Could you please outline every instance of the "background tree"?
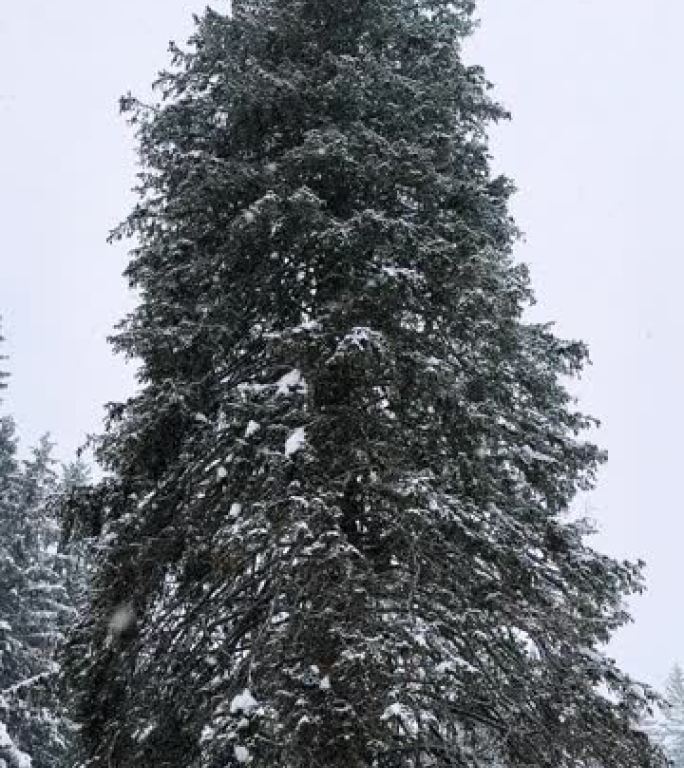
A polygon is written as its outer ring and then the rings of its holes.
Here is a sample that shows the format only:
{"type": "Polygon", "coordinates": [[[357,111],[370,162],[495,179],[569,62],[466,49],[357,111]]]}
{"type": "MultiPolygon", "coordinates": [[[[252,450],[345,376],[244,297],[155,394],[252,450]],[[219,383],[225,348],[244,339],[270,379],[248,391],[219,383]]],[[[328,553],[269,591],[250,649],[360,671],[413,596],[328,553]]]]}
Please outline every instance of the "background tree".
{"type": "Polygon", "coordinates": [[[666,685],[661,706],[655,717],[650,718],[646,723],[645,728],[663,748],[669,759],[673,768],[684,768],[684,673],[679,664],[675,664],[670,673],[666,685]]]}
{"type": "Polygon", "coordinates": [[[59,550],[60,528],[52,498],[58,489],[50,439],[43,438],[27,460],[20,462],[16,456],[16,440],[12,421],[4,417],[0,423],[0,758],[15,768],[22,768],[30,760],[34,768],[56,768],[63,765],[70,728],[59,695],[55,654],[67,625],[74,619],[65,585],[63,560],[59,550]]]}
{"type": "Polygon", "coordinates": [[[123,100],[140,134],[140,201],[117,235],[137,238],[126,275],[142,300],[115,337],[116,348],[140,360],[140,392],[126,403],[112,406],[98,455],[109,475],[79,498],[79,520],[101,536],[91,607],[73,637],[67,663],[88,766],[406,766],[657,766],[662,760],[637,726],[652,695],[620,672],[601,649],[625,620],[624,596],[641,589],[639,567],[602,556],[585,543],[591,528],[567,515],[576,491],[590,488],[603,454],[580,435],[594,422],[576,411],[563,383],[582,369],[586,349],[522,318],[532,298],[525,269],[511,260],[516,233],[507,209],[512,184],[490,174],[485,127],[506,114],[490,100],[482,70],[464,65],[459,47],[473,24],[470,0],[234,0],[232,15],[206,11],[187,52],[174,47],[174,67],[159,79],[160,104],[123,100]]]}
{"type": "MultiPolygon", "coordinates": [[[[30,768],[30,758],[17,747],[7,728],[10,712],[10,705],[3,691],[12,678],[17,666],[16,652],[18,646],[13,634],[13,628],[6,618],[13,613],[9,609],[15,598],[14,587],[6,578],[14,575],[11,556],[7,549],[5,522],[15,514],[15,484],[17,480],[18,468],[15,455],[16,451],[15,427],[11,419],[1,414],[0,419],[0,665],[0,768],[30,768]]],[[[6,373],[0,369],[0,390],[5,388],[6,373]]],[[[0,354],[0,365],[6,358],[0,354]]],[[[0,345],[3,340],[0,334],[0,345]]]]}

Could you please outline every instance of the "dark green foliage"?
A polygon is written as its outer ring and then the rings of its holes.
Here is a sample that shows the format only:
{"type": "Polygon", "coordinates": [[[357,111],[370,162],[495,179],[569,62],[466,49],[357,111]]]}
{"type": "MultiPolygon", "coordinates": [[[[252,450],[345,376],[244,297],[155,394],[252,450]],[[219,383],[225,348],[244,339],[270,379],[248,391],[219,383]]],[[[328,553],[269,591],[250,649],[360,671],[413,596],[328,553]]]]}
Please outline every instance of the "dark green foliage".
{"type": "Polygon", "coordinates": [[[64,579],[70,602],[76,611],[87,609],[89,576],[93,563],[93,534],[83,529],[75,507],[77,500],[85,495],[92,484],[91,472],[86,464],[80,459],[62,467],[62,477],[60,491],[57,501],[57,508],[61,514],[60,527],[60,549],[63,553],[64,579]]]}
{"type": "Polygon", "coordinates": [[[464,65],[458,45],[470,29],[473,2],[437,0],[235,0],[231,17],[207,10],[187,53],[174,48],[174,69],[160,78],[161,103],[153,108],[123,100],[140,134],[140,203],[117,234],[137,239],[126,275],[142,300],[114,339],[118,349],[141,362],[139,395],[113,408],[98,453],[109,475],[77,503],[82,526],[101,535],[91,606],[72,639],[68,664],[86,763],[97,767],[216,768],[246,762],[257,768],[447,766],[652,767],[662,763],[637,726],[651,695],[625,677],[603,653],[603,645],[626,619],[623,598],[641,587],[638,567],[599,555],[586,545],[587,525],[567,516],[576,492],[591,487],[602,453],[580,435],[593,422],[574,410],[563,380],[581,371],[586,350],[522,319],[531,298],[526,272],[510,255],[517,234],[506,209],[512,185],[490,175],[485,130],[505,113],[489,99],[482,70],[464,65]]]}

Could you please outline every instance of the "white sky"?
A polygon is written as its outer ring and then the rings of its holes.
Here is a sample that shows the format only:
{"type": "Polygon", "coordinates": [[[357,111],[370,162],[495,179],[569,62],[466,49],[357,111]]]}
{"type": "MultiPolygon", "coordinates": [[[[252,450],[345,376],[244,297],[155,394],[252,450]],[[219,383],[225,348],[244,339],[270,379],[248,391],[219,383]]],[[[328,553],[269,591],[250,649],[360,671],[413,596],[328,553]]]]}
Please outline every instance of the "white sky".
{"type": "MultiPolygon", "coordinates": [[[[684,55],[680,40],[684,19],[682,0],[481,0],[482,29],[469,47],[469,57],[485,65],[499,97],[513,111],[514,121],[495,130],[492,145],[497,167],[515,179],[519,188],[513,211],[528,237],[519,254],[530,264],[539,300],[537,316],[558,321],[559,332],[589,342],[594,362],[579,390],[583,407],[604,421],[600,441],[612,457],[589,504],[602,529],[600,546],[620,556],[647,559],[649,593],[633,605],[637,621],[614,643],[614,652],[628,671],[659,685],[684,644],[678,601],[683,558],[679,487],[684,412],[679,407],[684,366],[679,359],[684,318],[678,299],[684,271],[680,258],[684,108],[679,102],[684,55]]],[[[104,401],[123,398],[133,385],[131,371],[112,356],[104,339],[129,303],[121,274],[125,251],[105,244],[105,236],[130,208],[134,171],[131,134],[118,114],[117,98],[126,91],[145,93],[156,71],[165,64],[168,39],[184,40],[191,28],[190,14],[204,3],[176,0],[119,0],[115,3],[94,3],[90,0],[23,0],[5,4],[0,21],[0,305],[13,377],[5,408],[16,416],[24,442],[34,441],[43,430],[51,430],[63,456],[71,455],[86,433],[99,430],[104,401]]]]}

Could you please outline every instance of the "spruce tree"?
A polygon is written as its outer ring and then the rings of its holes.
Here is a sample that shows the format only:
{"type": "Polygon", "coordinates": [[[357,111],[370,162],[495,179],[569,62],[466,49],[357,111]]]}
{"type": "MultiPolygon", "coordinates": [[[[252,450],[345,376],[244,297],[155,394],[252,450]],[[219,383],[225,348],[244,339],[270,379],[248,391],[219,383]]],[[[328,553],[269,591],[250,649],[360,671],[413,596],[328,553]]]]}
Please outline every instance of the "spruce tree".
{"type": "Polygon", "coordinates": [[[160,77],[158,104],[122,100],[138,131],[141,165],[138,205],[115,236],[136,238],[127,275],[141,302],[114,337],[117,349],[140,362],[140,390],[130,401],[112,405],[97,454],[108,476],[80,498],[80,520],[100,537],[91,608],[72,637],[68,664],[85,765],[99,767],[223,768],[230,765],[285,767],[522,766],[652,768],[662,761],[637,726],[652,695],[621,672],[602,649],[626,618],[623,598],[641,588],[639,567],[595,553],[585,541],[590,528],[567,514],[576,492],[590,488],[603,454],[582,435],[594,422],[577,411],[564,383],[586,362],[586,348],[522,317],[532,298],[526,270],[511,258],[516,232],[507,208],[512,184],[490,172],[485,129],[506,113],[490,99],[483,71],[462,61],[461,45],[472,26],[472,0],[234,0],[230,14],[206,10],[187,49],[173,48],[173,66],[160,77]]]}
{"type": "Polygon", "coordinates": [[[23,606],[27,620],[23,633],[23,639],[33,656],[36,673],[30,681],[22,683],[21,688],[26,689],[29,715],[24,742],[33,762],[33,768],[59,768],[64,765],[72,731],[61,696],[57,656],[68,628],[74,619],[74,606],[68,583],[74,569],[72,564],[73,554],[62,547],[62,536],[57,499],[62,492],[62,481],[58,478],[57,463],[52,456],[53,444],[46,435],[31,452],[23,467],[21,495],[22,532],[27,568],[23,606]]]}

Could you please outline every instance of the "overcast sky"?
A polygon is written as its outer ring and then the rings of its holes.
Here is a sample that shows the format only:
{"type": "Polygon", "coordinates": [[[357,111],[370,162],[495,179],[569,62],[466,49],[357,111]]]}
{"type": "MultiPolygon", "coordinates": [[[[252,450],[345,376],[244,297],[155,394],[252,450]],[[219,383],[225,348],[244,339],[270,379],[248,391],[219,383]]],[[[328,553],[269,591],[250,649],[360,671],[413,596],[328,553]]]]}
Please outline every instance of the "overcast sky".
{"type": "MultiPolygon", "coordinates": [[[[648,594],[633,605],[636,623],[620,635],[612,649],[627,670],[659,686],[673,661],[684,656],[684,623],[679,602],[684,555],[680,509],[681,440],[683,434],[681,341],[684,319],[680,294],[684,268],[681,262],[684,107],[680,104],[684,4],[679,0],[480,0],[481,29],[468,48],[469,59],[484,64],[500,98],[513,111],[513,121],[496,129],[491,138],[496,167],[514,178],[519,188],[513,210],[527,237],[518,254],[530,264],[539,302],[534,316],[557,321],[560,333],[589,342],[594,363],[578,390],[583,408],[603,419],[599,442],[610,451],[610,461],[587,505],[603,530],[596,543],[613,554],[648,560],[648,594]]],[[[191,28],[190,14],[205,4],[188,0],[123,0],[99,4],[88,0],[23,0],[5,4],[0,19],[0,304],[13,378],[5,406],[16,417],[25,444],[49,429],[66,458],[101,424],[102,403],[125,397],[133,385],[132,371],[112,355],[104,339],[131,303],[121,276],[126,251],[105,244],[106,234],[129,209],[135,169],[130,132],[118,115],[117,98],[126,91],[146,93],[156,71],[165,65],[168,40],[184,40],[191,28]]]]}

